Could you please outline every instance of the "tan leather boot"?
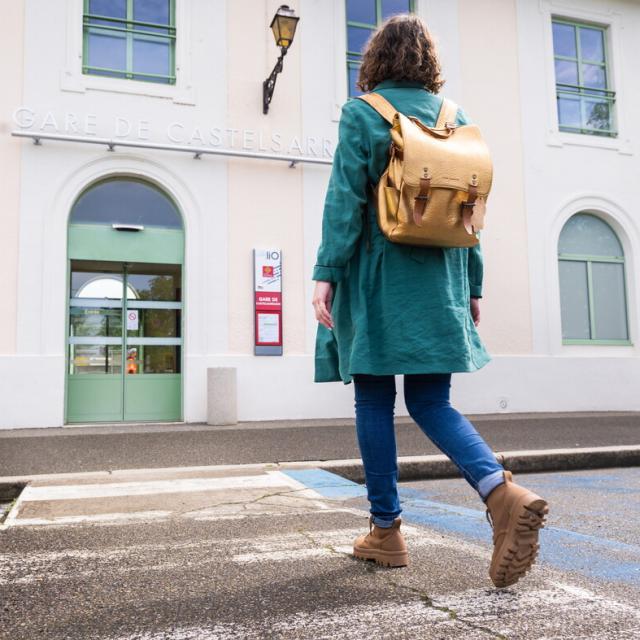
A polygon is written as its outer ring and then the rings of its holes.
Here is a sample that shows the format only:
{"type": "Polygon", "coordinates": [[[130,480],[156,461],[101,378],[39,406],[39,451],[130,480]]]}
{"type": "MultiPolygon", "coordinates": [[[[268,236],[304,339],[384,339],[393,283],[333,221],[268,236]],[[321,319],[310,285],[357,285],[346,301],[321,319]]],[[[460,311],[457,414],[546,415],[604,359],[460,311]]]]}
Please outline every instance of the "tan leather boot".
{"type": "Polygon", "coordinates": [[[372,515],[369,519],[370,533],[359,536],[354,543],[353,555],[357,558],[372,560],[381,565],[391,567],[397,567],[408,566],[408,555],[406,543],[400,531],[401,518],[396,518],[390,528],[382,528],[374,525],[372,515]]]}
{"type": "Polygon", "coordinates": [[[489,574],[495,586],[504,587],[514,584],[529,571],[536,558],[539,547],[538,538],[539,529],[544,526],[544,517],[548,512],[548,503],[538,495],[512,481],[512,472],[504,471],[505,482],[494,489],[486,500],[486,515],[493,529],[493,539],[494,549],[489,574]]]}

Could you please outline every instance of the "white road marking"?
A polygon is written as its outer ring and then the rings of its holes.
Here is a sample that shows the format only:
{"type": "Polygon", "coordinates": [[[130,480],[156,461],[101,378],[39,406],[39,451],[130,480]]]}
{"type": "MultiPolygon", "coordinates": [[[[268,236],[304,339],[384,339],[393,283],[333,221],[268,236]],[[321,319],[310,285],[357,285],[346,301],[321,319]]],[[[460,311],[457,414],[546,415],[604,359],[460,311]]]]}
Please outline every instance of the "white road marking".
{"type": "MultiPolygon", "coordinates": [[[[285,616],[269,615],[259,624],[228,623],[170,628],[171,640],[258,640],[267,636],[281,638],[340,638],[344,640],[358,640],[371,637],[428,637],[458,637],[479,640],[498,636],[519,637],[528,629],[527,637],[549,640],[563,640],[595,637],[589,634],[588,620],[601,621],[606,617],[616,622],[615,634],[606,638],[633,638],[633,626],[640,615],[634,608],[597,595],[586,590],[572,591],[570,585],[552,583],[548,588],[512,591],[484,589],[434,596],[429,603],[413,598],[408,602],[376,602],[298,612],[285,616]]],[[[112,640],[165,640],[168,630],[116,637],[112,640]]]]}
{"type": "Polygon", "coordinates": [[[168,519],[172,515],[172,511],[161,511],[146,511],[126,513],[110,513],[86,515],[64,516],[57,516],[50,519],[40,518],[19,518],[13,521],[13,526],[63,526],[81,524],[122,524],[133,522],[168,519]]]}
{"type": "Polygon", "coordinates": [[[595,636],[581,634],[588,632],[605,617],[625,623],[616,632],[615,639],[629,637],[622,634],[640,625],[640,611],[635,607],[599,595],[586,589],[551,581],[546,587],[534,589],[520,588],[512,590],[482,589],[473,589],[453,594],[443,594],[430,597],[433,605],[455,611],[457,618],[487,627],[507,637],[517,637],[522,630],[522,615],[526,616],[528,628],[535,629],[535,637],[544,640],[565,640],[569,638],[591,638],[595,636]],[[562,621],[565,616],[576,627],[571,634],[563,629],[562,621]]]}
{"type": "Polygon", "coordinates": [[[336,556],[331,550],[324,548],[309,548],[307,549],[301,549],[281,551],[272,551],[257,553],[240,554],[232,556],[231,561],[238,563],[272,562],[283,561],[295,561],[313,557],[332,556],[336,556]]]}
{"type": "Polygon", "coordinates": [[[234,476],[211,478],[197,478],[166,480],[143,482],[105,483],[105,484],[28,486],[23,490],[21,497],[24,502],[65,500],[161,494],[235,489],[258,488],[291,487],[290,483],[283,482],[282,476],[286,475],[277,472],[250,476],[234,476]]]}
{"type": "Polygon", "coordinates": [[[320,494],[282,472],[263,468],[263,474],[191,478],[157,479],[136,481],[96,482],[85,484],[62,484],[54,478],[50,479],[54,484],[33,486],[29,485],[23,490],[1,529],[12,527],[69,526],[88,524],[103,525],[125,524],[151,520],[158,521],[177,517],[203,521],[215,519],[239,519],[280,514],[293,515],[322,511],[329,513],[343,510],[325,502],[320,494]],[[176,510],[148,508],[130,512],[109,511],[108,502],[103,505],[104,513],[82,513],[85,504],[94,507],[92,501],[105,499],[168,494],[195,493],[226,492],[225,503],[184,511],[182,505],[176,504],[176,510]],[[227,495],[233,495],[233,490],[258,490],[265,489],[264,495],[257,500],[240,496],[226,509],[227,495]],[[35,505],[49,503],[41,509],[32,507],[28,515],[20,517],[21,508],[26,504],[35,505]],[[55,502],[64,501],[72,502],[74,506],[64,506],[65,511],[56,513],[55,502]]]}
{"type": "MultiPolygon", "coordinates": [[[[332,508],[325,505],[321,508],[301,509],[291,509],[287,508],[286,511],[258,511],[245,513],[229,514],[221,514],[216,508],[206,509],[198,509],[193,511],[180,514],[180,517],[198,521],[238,520],[258,518],[281,517],[284,515],[288,516],[305,515],[316,513],[321,513],[325,514],[332,513],[339,513],[352,512],[348,509],[332,508]]],[[[267,503],[263,503],[268,506],[272,506],[267,503]]]]}
{"type": "MultiPolygon", "coordinates": [[[[390,602],[346,606],[329,609],[321,609],[311,612],[303,611],[279,618],[272,616],[265,618],[262,624],[223,623],[210,626],[192,626],[175,629],[171,628],[170,636],[165,632],[137,633],[133,635],[121,636],[113,640],[164,640],[169,637],[173,640],[262,640],[266,637],[279,638],[339,638],[343,640],[360,640],[364,638],[379,637],[390,638],[394,635],[387,635],[401,627],[404,637],[424,637],[424,625],[442,624],[448,627],[457,625],[446,613],[427,607],[421,602],[400,603],[390,602]],[[407,631],[414,631],[416,636],[408,636],[407,631]],[[388,634],[379,633],[384,629],[388,634]]],[[[473,640],[480,640],[491,636],[476,635],[473,640]]]]}
{"type": "MultiPolygon", "coordinates": [[[[95,550],[68,550],[52,552],[18,553],[0,553],[0,584],[63,580],[81,576],[85,577],[101,571],[116,559],[131,558],[128,562],[120,562],[114,570],[123,573],[152,570],[168,570],[176,566],[171,559],[159,564],[155,560],[156,554],[161,554],[166,558],[172,558],[181,551],[201,550],[203,556],[213,562],[219,562],[222,557],[238,563],[251,563],[298,562],[311,557],[338,558],[351,555],[354,539],[367,530],[366,526],[329,530],[314,530],[257,537],[201,540],[194,542],[188,542],[136,545],[124,547],[108,547],[95,550]]],[[[447,547],[488,561],[489,553],[486,549],[467,543],[463,543],[455,538],[431,533],[413,526],[405,526],[403,532],[409,547],[436,546],[447,547]]],[[[130,514],[106,514],[111,517],[130,514]]],[[[367,514],[355,512],[362,516],[367,514]]],[[[114,518],[113,523],[120,522],[114,518]]]]}
{"type": "MultiPolygon", "coordinates": [[[[620,620],[616,639],[631,638],[631,625],[640,625],[640,615],[635,608],[577,586],[551,581],[538,588],[510,590],[472,589],[459,593],[443,593],[430,597],[430,603],[421,601],[411,590],[406,592],[407,602],[398,601],[396,589],[393,602],[357,604],[331,609],[306,610],[283,616],[274,613],[259,625],[230,622],[205,626],[194,626],[118,637],[114,640],[161,640],[169,636],[174,640],[259,640],[268,632],[271,637],[292,638],[341,638],[345,640],[358,640],[370,636],[373,623],[378,637],[392,637],[400,628],[404,637],[422,637],[426,624],[434,634],[441,632],[444,637],[494,638],[496,633],[515,638],[521,632],[524,624],[535,630],[539,640],[575,640],[591,622],[604,619],[620,620]],[[564,624],[572,624],[570,631],[563,632],[564,624]]],[[[354,537],[368,530],[367,512],[345,508],[330,510],[346,512],[362,518],[361,525],[330,530],[316,530],[252,537],[148,544],[87,550],[72,549],[52,552],[20,553],[0,553],[0,584],[23,585],[42,584],[73,579],[87,579],[110,572],[121,575],[149,572],[182,572],[192,567],[225,561],[245,565],[248,571],[258,571],[261,564],[314,561],[340,563],[351,554],[354,537]]],[[[409,547],[444,547],[487,561],[490,555],[489,547],[462,541],[454,536],[404,524],[402,529],[409,547]]],[[[120,522],[120,518],[169,517],[172,512],[152,511],[129,514],[104,514],[97,516],[69,516],[75,523],[80,518],[93,517],[96,523],[120,522]]],[[[326,507],[302,512],[327,513],[326,507]]],[[[204,517],[213,517],[208,509],[204,517]]],[[[232,514],[233,518],[249,514],[232,514]]]]}

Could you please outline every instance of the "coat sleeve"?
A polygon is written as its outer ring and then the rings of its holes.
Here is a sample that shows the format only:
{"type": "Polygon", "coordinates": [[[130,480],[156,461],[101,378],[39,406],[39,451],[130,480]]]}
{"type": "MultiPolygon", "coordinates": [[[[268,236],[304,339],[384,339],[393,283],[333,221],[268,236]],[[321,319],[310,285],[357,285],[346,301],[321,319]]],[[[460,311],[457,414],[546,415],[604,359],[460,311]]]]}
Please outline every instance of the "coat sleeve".
{"type": "MultiPolygon", "coordinates": [[[[468,275],[470,294],[471,297],[482,298],[483,269],[483,257],[481,244],[479,243],[468,249],[468,275]]],[[[456,120],[457,124],[462,125],[471,123],[462,109],[459,109],[456,120]]]]}
{"type": "Polygon", "coordinates": [[[483,267],[483,259],[481,245],[479,243],[468,249],[468,274],[470,294],[471,297],[482,298],[483,267]]]}
{"type": "Polygon", "coordinates": [[[345,268],[356,249],[363,228],[363,212],[367,203],[369,146],[366,136],[366,128],[356,100],[350,100],[343,106],[339,123],[338,142],[333,159],[333,164],[325,199],[322,223],[322,237],[313,274],[313,280],[319,281],[336,282],[340,281],[344,275],[345,268]]]}

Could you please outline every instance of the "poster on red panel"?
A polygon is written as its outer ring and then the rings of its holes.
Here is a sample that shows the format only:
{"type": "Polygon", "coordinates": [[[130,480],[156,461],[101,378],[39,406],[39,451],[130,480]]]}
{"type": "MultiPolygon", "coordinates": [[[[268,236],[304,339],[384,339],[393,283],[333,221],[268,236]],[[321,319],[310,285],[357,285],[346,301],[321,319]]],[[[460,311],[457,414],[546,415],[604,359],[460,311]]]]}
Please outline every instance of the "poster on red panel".
{"type": "Polygon", "coordinates": [[[281,251],[277,249],[254,249],[254,306],[255,336],[254,351],[255,355],[282,355],[283,349],[282,324],[282,278],[281,251]]]}

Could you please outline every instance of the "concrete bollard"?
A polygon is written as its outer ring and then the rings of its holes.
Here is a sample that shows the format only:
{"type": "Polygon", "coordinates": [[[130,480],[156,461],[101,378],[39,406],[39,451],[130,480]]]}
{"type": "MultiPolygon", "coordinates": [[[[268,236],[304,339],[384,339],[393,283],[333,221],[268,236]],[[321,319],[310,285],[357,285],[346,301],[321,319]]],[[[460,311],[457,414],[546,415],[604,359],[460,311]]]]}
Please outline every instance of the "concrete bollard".
{"type": "Polygon", "coordinates": [[[207,424],[220,426],[221,425],[237,424],[237,372],[235,367],[213,367],[207,369],[207,424]]]}

